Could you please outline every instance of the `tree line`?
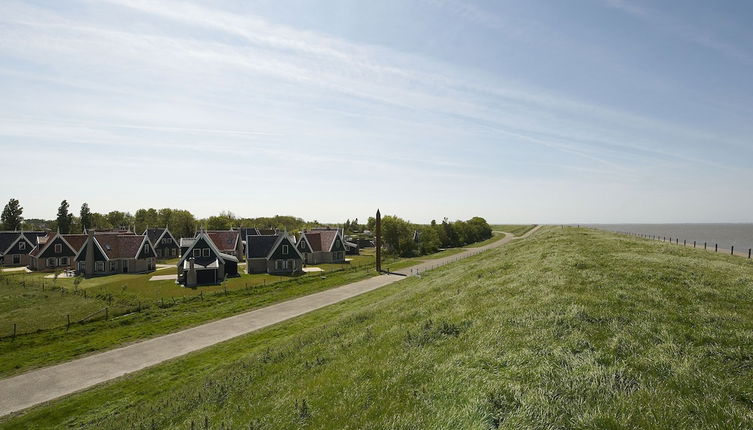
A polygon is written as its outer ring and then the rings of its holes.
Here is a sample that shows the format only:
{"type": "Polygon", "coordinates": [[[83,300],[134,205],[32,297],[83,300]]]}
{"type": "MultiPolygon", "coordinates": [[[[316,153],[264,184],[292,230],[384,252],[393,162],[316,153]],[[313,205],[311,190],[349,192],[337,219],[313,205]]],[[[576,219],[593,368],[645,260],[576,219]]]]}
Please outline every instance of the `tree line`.
{"type": "Polygon", "coordinates": [[[197,219],[189,210],[167,208],[159,209],[150,208],[138,210],[134,213],[119,211],[111,211],[107,213],[93,212],[87,203],[83,203],[77,215],[71,210],[68,200],[63,200],[58,207],[56,218],[51,220],[37,219],[23,219],[23,208],[17,199],[11,198],[5,206],[0,219],[2,230],[59,230],[61,234],[80,233],[88,229],[107,230],[123,228],[141,233],[149,227],[168,227],[175,237],[193,237],[198,229],[219,230],[242,227],[253,227],[285,230],[292,233],[321,225],[316,220],[309,222],[297,217],[276,215],[272,217],[240,218],[228,211],[203,219],[197,219]]]}
{"type": "MultiPolygon", "coordinates": [[[[228,211],[203,219],[198,219],[188,210],[167,208],[159,209],[139,209],[135,213],[116,211],[105,213],[93,212],[87,203],[82,204],[77,216],[73,213],[67,200],[60,202],[55,220],[23,219],[23,208],[17,199],[11,198],[4,208],[0,218],[3,230],[59,230],[61,234],[80,233],[88,229],[105,230],[124,228],[141,233],[149,227],[168,227],[175,237],[193,237],[198,229],[221,230],[243,227],[267,228],[284,230],[293,234],[322,225],[316,220],[310,222],[298,217],[276,215],[272,217],[241,218],[228,211]]],[[[463,221],[459,220],[451,222],[446,218],[439,224],[433,219],[429,225],[413,224],[395,215],[389,215],[382,218],[382,236],[388,252],[404,257],[424,255],[436,252],[441,248],[459,247],[487,239],[492,236],[491,228],[484,218],[476,217],[463,221]]],[[[374,232],[376,218],[370,217],[365,225],[359,224],[357,218],[338,225],[348,234],[372,237],[364,231],[374,232]]]]}
{"type": "MultiPolygon", "coordinates": [[[[459,247],[492,238],[492,229],[484,218],[474,217],[465,221],[459,220],[451,222],[446,218],[439,224],[433,219],[429,225],[413,224],[403,219],[393,215],[382,216],[382,237],[388,251],[402,257],[408,257],[425,255],[437,252],[441,248],[459,247]]],[[[365,228],[373,232],[376,221],[374,217],[369,217],[365,228]]]]}

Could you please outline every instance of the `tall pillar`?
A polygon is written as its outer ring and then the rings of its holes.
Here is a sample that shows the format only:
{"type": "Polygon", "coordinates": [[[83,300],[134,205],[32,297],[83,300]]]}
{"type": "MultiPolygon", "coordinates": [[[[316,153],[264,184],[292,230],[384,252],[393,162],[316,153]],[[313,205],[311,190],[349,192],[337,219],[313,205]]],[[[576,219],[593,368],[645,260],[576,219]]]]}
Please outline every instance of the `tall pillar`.
{"type": "Polygon", "coordinates": [[[382,272],[381,263],[381,251],[382,247],[381,236],[381,215],[379,210],[377,210],[376,215],[376,245],[375,243],[376,249],[376,268],[377,272],[382,272]]]}

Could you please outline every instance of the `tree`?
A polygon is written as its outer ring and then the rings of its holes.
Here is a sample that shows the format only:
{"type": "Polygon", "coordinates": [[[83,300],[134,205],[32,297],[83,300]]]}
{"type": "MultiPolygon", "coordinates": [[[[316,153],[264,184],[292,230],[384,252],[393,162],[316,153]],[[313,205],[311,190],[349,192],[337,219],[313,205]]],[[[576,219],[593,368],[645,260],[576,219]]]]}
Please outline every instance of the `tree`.
{"type": "Polygon", "coordinates": [[[415,230],[411,224],[404,220],[396,216],[389,215],[382,218],[382,234],[383,240],[387,248],[388,252],[405,257],[409,257],[415,255],[416,248],[416,244],[413,239],[413,234],[415,230]]]}
{"type": "Polygon", "coordinates": [[[0,219],[2,222],[4,230],[16,230],[20,229],[23,222],[23,216],[22,218],[23,209],[17,199],[11,198],[4,208],[0,219]]]}
{"type": "Polygon", "coordinates": [[[86,202],[82,204],[80,211],[80,219],[79,219],[82,230],[92,229],[92,215],[88,204],[86,202]]]}
{"type": "Polygon", "coordinates": [[[110,211],[106,216],[109,223],[113,228],[127,228],[131,226],[133,222],[133,217],[130,213],[126,212],[116,211],[110,211]]]}
{"type": "Polygon", "coordinates": [[[65,199],[61,203],[57,213],[57,226],[60,233],[65,234],[69,234],[73,220],[73,215],[68,212],[69,204],[65,199]]]}

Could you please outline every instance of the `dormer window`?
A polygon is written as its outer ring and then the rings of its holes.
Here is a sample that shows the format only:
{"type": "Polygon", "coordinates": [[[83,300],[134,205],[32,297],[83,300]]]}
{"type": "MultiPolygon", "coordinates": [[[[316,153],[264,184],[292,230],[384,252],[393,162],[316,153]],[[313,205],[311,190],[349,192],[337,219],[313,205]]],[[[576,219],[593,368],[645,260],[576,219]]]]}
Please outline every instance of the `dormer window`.
{"type": "Polygon", "coordinates": [[[201,249],[194,249],[193,252],[193,256],[196,257],[200,257],[201,255],[201,249]]]}
{"type": "Polygon", "coordinates": [[[145,253],[149,253],[149,244],[144,244],[144,251],[145,253]]]}
{"type": "Polygon", "coordinates": [[[61,253],[62,251],[62,244],[55,244],[54,248],[54,252],[57,253],[61,253]]]}
{"type": "Polygon", "coordinates": [[[210,255],[210,249],[208,248],[203,248],[203,256],[205,257],[209,257],[210,255]]]}
{"type": "Polygon", "coordinates": [[[282,248],[282,253],[284,254],[288,254],[289,250],[289,246],[287,245],[283,245],[282,248]]]}
{"type": "Polygon", "coordinates": [[[24,242],[19,242],[19,244],[18,249],[22,251],[25,250],[26,246],[26,243],[24,242]]]}

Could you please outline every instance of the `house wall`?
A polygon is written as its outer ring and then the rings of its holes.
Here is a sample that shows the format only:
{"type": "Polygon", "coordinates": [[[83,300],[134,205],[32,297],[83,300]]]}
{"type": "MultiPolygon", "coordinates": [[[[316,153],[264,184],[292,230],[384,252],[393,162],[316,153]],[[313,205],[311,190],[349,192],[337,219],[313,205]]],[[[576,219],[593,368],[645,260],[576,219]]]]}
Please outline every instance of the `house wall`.
{"type": "Polygon", "coordinates": [[[267,262],[266,258],[254,258],[250,259],[247,259],[247,273],[251,274],[254,273],[267,273],[267,262]]]}
{"type": "Polygon", "coordinates": [[[95,262],[92,273],[86,273],[85,266],[81,260],[81,264],[76,267],[77,271],[85,274],[85,276],[103,276],[124,273],[123,270],[127,261],[128,273],[147,273],[155,270],[156,266],[156,259],[152,257],[147,259],[119,259],[107,261],[104,261],[104,271],[96,271],[96,260],[95,262]]]}
{"type": "Polygon", "coordinates": [[[337,263],[344,263],[345,261],[344,252],[338,251],[342,256],[342,258],[335,259],[335,252],[330,252],[318,251],[320,252],[305,253],[306,263],[316,265],[316,264],[337,263]]]}
{"type": "Polygon", "coordinates": [[[302,260],[296,258],[294,259],[287,259],[288,263],[288,268],[278,269],[276,267],[276,262],[279,260],[273,259],[266,261],[266,267],[267,273],[273,274],[286,275],[301,273],[303,264],[302,260]]]}
{"type": "Polygon", "coordinates": [[[31,257],[26,253],[21,253],[11,254],[13,253],[0,256],[0,261],[2,261],[2,265],[6,267],[23,266],[29,266],[31,257]],[[19,263],[14,263],[14,256],[18,256],[19,259],[19,263]]]}

